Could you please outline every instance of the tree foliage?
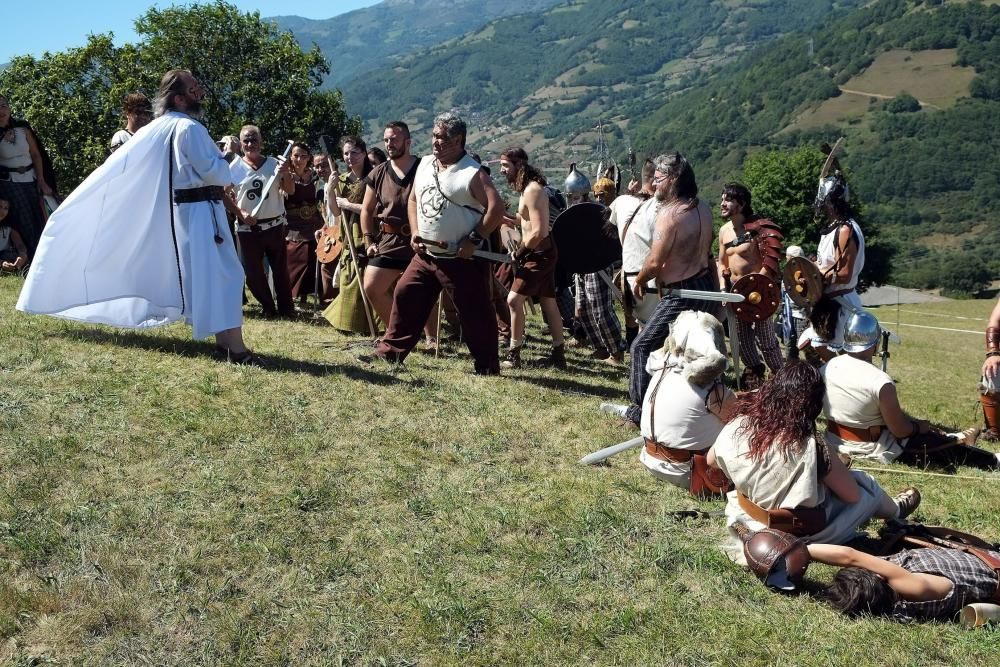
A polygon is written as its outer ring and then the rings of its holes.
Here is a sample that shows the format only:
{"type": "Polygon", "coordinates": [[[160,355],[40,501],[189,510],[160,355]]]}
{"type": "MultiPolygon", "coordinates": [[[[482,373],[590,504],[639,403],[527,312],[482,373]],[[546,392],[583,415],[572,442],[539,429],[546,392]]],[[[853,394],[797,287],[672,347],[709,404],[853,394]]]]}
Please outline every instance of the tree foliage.
{"type": "MultiPolygon", "coordinates": [[[[790,150],[763,151],[749,155],[744,162],[744,184],[752,191],[754,212],[775,221],[783,231],[786,245],[800,245],[808,255],[814,254],[819,240],[820,224],[815,220],[813,205],[820,173],[827,156],[816,148],[805,146],[790,150]]],[[[888,280],[894,246],[879,238],[876,226],[864,220],[863,209],[856,196],[852,196],[852,208],[865,236],[866,262],[858,281],[861,287],[883,284],[888,280]]]]}
{"type": "Polygon", "coordinates": [[[109,137],[121,126],[120,107],[123,95],[138,90],[153,98],[164,71],[178,67],[192,70],[207,90],[203,121],[214,136],[237,132],[242,124],[253,123],[261,127],[268,151],[281,152],[289,138],[312,140],[322,134],[335,136],[360,130],[360,119],[347,117],[339,91],[320,90],[319,86],[330,67],[317,48],[304,53],[289,32],[279,32],[273,24],[261,20],[259,13],[242,13],[233,5],[222,2],[164,9],[151,8],[135,22],[138,43],[114,47],[111,34],[91,36],[85,46],[36,58],[28,56],[15,58],[0,76],[0,88],[8,97],[14,112],[30,121],[50,151],[63,189],[74,186],[107,157],[109,137]]]}

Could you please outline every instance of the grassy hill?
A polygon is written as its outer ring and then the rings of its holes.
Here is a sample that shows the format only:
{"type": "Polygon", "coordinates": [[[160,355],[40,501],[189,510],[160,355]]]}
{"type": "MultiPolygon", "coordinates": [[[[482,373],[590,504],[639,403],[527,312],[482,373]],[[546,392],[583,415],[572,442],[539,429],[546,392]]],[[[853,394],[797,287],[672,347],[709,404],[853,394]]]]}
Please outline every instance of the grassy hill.
{"type": "Polygon", "coordinates": [[[331,71],[326,80],[327,85],[336,86],[372,70],[386,66],[387,61],[439,43],[475,30],[495,18],[544,9],[561,0],[384,0],[376,5],[356,10],[323,20],[314,20],[296,16],[271,17],[282,30],[291,30],[305,49],[316,43],[331,63],[331,71]]]}
{"type": "MultiPolygon", "coordinates": [[[[571,350],[569,372],[520,370],[495,379],[475,377],[463,349],[448,345],[440,360],[416,353],[402,370],[356,362],[359,341],[304,322],[246,321],[247,340],[272,365],[270,370],[237,368],[211,360],[209,342],[192,342],[186,326],[131,333],[14,313],[21,279],[0,276],[0,456],[5,461],[0,486],[0,664],[308,665],[335,664],[416,665],[740,664],[745,665],[995,665],[1000,659],[998,634],[945,624],[899,625],[885,620],[845,620],[808,596],[774,595],[719,553],[723,519],[678,519],[669,512],[692,507],[720,511],[722,502],[699,503],[642,470],[633,451],[593,469],[575,463],[583,454],[633,436],[596,410],[600,401],[625,397],[626,376],[571,350]]],[[[890,371],[900,380],[901,402],[913,413],[955,428],[974,423],[982,325],[992,303],[970,301],[905,307],[901,321],[977,331],[971,334],[901,327],[903,344],[893,349],[890,371]]],[[[890,491],[917,484],[925,497],[916,518],[1000,539],[999,474],[959,469],[970,480],[930,476],[904,465],[874,475],[890,491]]],[[[812,590],[831,578],[830,568],[811,566],[812,590]]]]}

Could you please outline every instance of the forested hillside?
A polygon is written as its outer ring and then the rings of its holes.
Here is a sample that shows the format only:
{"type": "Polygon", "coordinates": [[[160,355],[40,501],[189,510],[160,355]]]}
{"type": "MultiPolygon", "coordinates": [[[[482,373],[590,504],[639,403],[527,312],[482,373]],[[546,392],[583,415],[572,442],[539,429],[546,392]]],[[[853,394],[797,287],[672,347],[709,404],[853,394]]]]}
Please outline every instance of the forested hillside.
{"type": "MultiPolygon", "coordinates": [[[[855,194],[867,204],[866,215],[898,249],[891,278],[906,285],[970,291],[1000,274],[1000,236],[988,207],[1000,197],[1000,23],[1000,7],[974,2],[949,3],[882,0],[811,33],[784,38],[714,73],[693,78],[689,88],[646,117],[633,120],[634,142],[643,147],[680,146],[717,179],[736,174],[746,152],[830,140],[845,134],[847,150],[844,160],[855,194]],[[879,55],[905,49],[909,60],[953,48],[953,66],[944,76],[960,77],[970,72],[965,92],[947,105],[923,103],[905,92],[887,100],[871,94],[859,108],[803,130],[796,127],[801,117],[844,95],[872,69],[879,55]],[[804,46],[811,37],[815,49],[812,57],[804,46]]],[[[901,84],[916,87],[929,72],[916,68],[911,73],[896,71],[896,78],[911,76],[901,84]]]]}
{"type": "Polygon", "coordinates": [[[542,10],[562,0],[384,0],[378,4],[322,20],[315,20],[294,16],[271,17],[281,29],[291,31],[305,50],[315,43],[333,65],[326,79],[327,86],[335,86],[364,73],[385,66],[388,59],[432,46],[479,28],[494,18],[542,10]]]}
{"type": "Polygon", "coordinates": [[[424,123],[438,109],[453,106],[466,109],[481,126],[497,137],[528,128],[550,140],[552,154],[561,154],[577,133],[590,130],[598,118],[630,118],[636,111],[658,107],[672,90],[684,86],[688,78],[702,68],[731,59],[746,49],[783,33],[808,27],[836,9],[857,6],[860,0],[753,0],[713,0],[706,2],[623,0],[574,0],[545,11],[496,20],[476,32],[399,61],[395,66],[347,82],[342,88],[349,106],[365,118],[403,117],[424,123]]]}

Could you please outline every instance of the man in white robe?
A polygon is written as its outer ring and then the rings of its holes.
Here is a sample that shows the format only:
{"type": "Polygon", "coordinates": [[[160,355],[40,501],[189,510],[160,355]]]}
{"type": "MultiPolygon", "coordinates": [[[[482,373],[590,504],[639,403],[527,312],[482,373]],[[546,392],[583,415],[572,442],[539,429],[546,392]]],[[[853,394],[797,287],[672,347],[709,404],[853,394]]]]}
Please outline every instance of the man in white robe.
{"type": "Polygon", "coordinates": [[[191,323],[196,340],[215,334],[218,351],[235,363],[258,363],[242,340],[242,292],[244,274],[231,239],[222,202],[222,187],[231,184],[229,165],[202,124],[192,118],[199,113],[204,92],[197,80],[187,70],[172,70],[163,77],[156,103],[157,117],[99,167],[65,201],[48,222],[16,309],[21,311],[120,327],[147,328],[184,320],[191,323]]]}

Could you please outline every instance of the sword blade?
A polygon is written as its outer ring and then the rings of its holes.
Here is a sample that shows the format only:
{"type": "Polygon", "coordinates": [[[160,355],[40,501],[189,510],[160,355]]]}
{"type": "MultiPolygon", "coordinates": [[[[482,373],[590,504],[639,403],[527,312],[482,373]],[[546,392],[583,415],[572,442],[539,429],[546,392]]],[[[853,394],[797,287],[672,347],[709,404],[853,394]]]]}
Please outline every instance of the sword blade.
{"type": "Polygon", "coordinates": [[[473,252],[473,256],[483,258],[491,261],[505,263],[511,263],[512,259],[510,255],[502,253],[499,253],[482,250],[477,250],[473,252]]]}
{"type": "Polygon", "coordinates": [[[723,292],[683,289],[663,289],[662,296],[674,295],[681,298],[685,298],[728,303],[737,303],[745,301],[745,295],[728,292],[723,292]]]}
{"type": "Polygon", "coordinates": [[[585,465],[592,465],[603,461],[619,453],[640,447],[644,444],[644,439],[641,435],[637,437],[602,449],[592,453],[580,459],[579,463],[585,465]]]}

